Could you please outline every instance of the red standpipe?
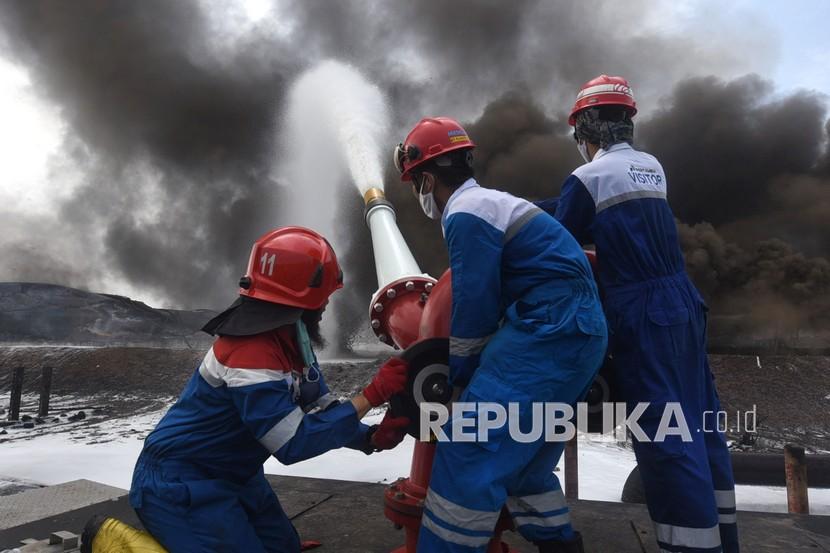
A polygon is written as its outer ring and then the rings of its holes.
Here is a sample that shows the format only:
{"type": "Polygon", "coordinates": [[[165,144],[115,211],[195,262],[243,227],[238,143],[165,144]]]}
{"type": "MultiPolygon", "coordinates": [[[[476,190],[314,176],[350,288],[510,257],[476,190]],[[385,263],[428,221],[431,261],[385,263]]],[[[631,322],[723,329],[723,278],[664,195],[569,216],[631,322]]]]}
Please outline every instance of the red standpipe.
{"type": "MultiPolygon", "coordinates": [[[[396,291],[387,303],[381,303],[382,307],[377,309],[377,302],[382,300],[391,284],[377,293],[372,303],[373,317],[372,325],[378,335],[391,337],[397,347],[406,348],[418,341],[432,338],[449,337],[450,318],[452,305],[451,275],[448,269],[433,287],[432,283],[423,282],[423,293],[415,305],[412,294],[407,301],[396,291]],[[383,318],[374,318],[384,313],[383,318]]],[[[409,477],[399,479],[385,490],[385,516],[399,528],[405,528],[406,542],[392,553],[416,553],[424,501],[428,490],[436,447],[434,443],[416,441],[414,449],[409,477]]],[[[516,553],[509,546],[501,541],[501,532],[514,528],[508,513],[503,510],[486,553],[516,553]]],[[[405,283],[403,278],[395,289],[399,291],[401,282],[405,283]]],[[[418,285],[412,283],[413,292],[418,285]]]]}

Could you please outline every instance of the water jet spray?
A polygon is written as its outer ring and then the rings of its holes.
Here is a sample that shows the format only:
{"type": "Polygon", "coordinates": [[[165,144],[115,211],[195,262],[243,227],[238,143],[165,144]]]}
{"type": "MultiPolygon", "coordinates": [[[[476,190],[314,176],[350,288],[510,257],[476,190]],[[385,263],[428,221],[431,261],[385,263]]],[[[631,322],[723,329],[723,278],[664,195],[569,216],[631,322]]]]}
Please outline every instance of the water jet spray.
{"type": "MultiPolygon", "coordinates": [[[[364,219],[371,235],[378,287],[369,304],[369,318],[372,330],[381,342],[401,351],[410,366],[408,393],[397,396],[390,402],[393,413],[408,416],[412,422],[409,433],[418,437],[419,404],[424,401],[451,402],[454,390],[449,385],[449,334],[451,307],[451,278],[449,270],[438,280],[422,272],[397,226],[395,210],[383,192],[380,146],[385,136],[388,118],[382,93],[351,67],[334,61],[327,61],[306,72],[293,87],[289,102],[288,133],[293,172],[290,179],[295,185],[332,186],[348,174],[364,199],[364,219]]],[[[396,526],[405,528],[406,543],[394,553],[415,553],[424,503],[430,479],[436,444],[417,441],[413,455],[410,476],[397,481],[385,491],[385,514],[396,526]]],[[[321,228],[324,234],[331,232],[336,250],[344,238],[332,227],[333,213],[326,213],[325,204],[310,206],[303,200],[290,215],[302,217],[299,223],[321,228]]],[[[510,550],[501,542],[500,532],[511,524],[509,518],[502,517],[488,548],[488,553],[504,553],[510,550]]],[[[330,192],[319,187],[318,192],[330,192]]]]}

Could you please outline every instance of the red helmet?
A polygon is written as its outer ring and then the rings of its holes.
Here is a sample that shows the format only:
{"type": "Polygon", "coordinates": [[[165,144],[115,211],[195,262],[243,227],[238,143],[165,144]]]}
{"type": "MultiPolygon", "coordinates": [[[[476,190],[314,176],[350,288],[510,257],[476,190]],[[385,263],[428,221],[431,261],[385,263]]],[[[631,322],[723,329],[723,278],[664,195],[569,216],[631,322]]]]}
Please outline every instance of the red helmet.
{"type": "Polygon", "coordinates": [[[432,159],[452,151],[464,149],[473,149],[475,145],[468,136],[466,131],[456,120],[447,117],[423,118],[408,134],[403,144],[399,144],[395,149],[394,156],[395,167],[400,171],[402,181],[411,181],[411,170],[416,167],[432,159]]]}
{"type": "Polygon", "coordinates": [[[333,292],[343,287],[343,274],[333,249],[325,238],[312,230],[300,227],[283,227],[271,231],[259,238],[253,246],[246,274],[240,281],[240,295],[269,302],[312,310],[321,308],[333,292]]]}
{"type": "Polygon", "coordinates": [[[589,81],[582,86],[577,96],[568,121],[572,127],[575,123],[575,116],[578,112],[588,108],[603,105],[619,105],[629,107],[632,116],[637,113],[633,92],[624,78],[617,76],[608,76],[603,74],[589,81]]]}

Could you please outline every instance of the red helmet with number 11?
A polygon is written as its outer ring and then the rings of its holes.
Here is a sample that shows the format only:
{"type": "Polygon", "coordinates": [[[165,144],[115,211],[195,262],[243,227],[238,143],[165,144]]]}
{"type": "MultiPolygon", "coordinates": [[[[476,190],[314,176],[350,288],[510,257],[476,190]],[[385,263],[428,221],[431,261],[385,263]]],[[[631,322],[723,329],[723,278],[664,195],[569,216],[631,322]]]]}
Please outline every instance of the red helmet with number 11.
{"type": "Polygon", "coordinates": [[[324,237],[312,230],[301,227],[283,227],[269,232],[258,239],[253,246],[246,274],[240,280],[240,295],[268,302],[311,310],[320,309],[332,293],[343,287],[343,274],[332,247],[324,237]]]}

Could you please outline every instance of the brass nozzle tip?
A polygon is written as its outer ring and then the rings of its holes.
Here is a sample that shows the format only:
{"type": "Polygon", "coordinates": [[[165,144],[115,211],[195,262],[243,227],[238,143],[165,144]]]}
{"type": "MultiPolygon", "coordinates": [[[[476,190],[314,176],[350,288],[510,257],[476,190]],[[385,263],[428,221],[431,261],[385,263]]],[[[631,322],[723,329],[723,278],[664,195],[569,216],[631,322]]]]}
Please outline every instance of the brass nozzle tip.
{"type": "Polygon", "coordinates": [[[376,187],[372,187],[365,192],[363,198],[366,206],[372,201],[376,199],[385,199],[385,195],[382,189],[376,187]]]}

